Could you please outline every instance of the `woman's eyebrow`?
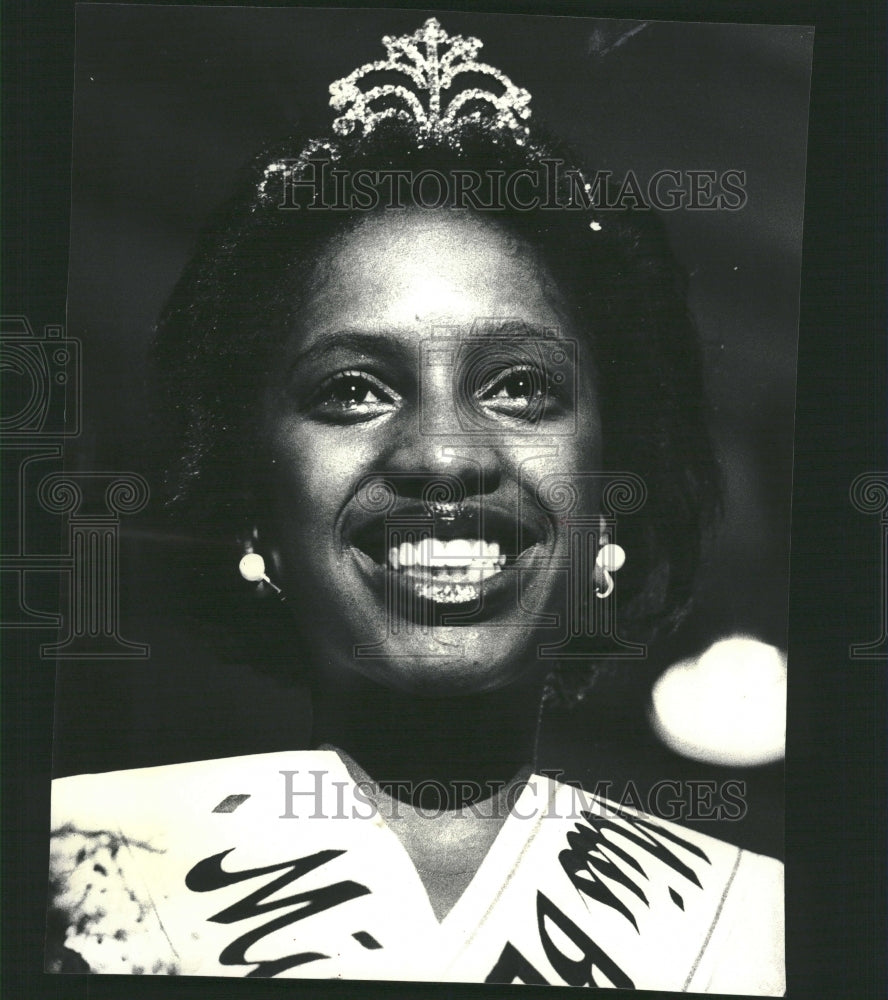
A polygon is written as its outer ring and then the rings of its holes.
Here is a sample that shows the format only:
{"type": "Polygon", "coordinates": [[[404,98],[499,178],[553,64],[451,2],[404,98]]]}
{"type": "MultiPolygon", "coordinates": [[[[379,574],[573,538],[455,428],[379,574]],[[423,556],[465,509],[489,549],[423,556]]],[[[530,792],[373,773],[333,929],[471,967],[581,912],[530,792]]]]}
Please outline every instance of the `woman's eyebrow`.
{"type": "Polygon", "coordinates": [[[556,325],[542,325],[519,318],[478,318],[473,324],[468,334],[468,338],[500,338],[513,337],[517,339],[550,340],[559,339],[561,335],[560,328],[556,325]]]}
{"type": "Polygon", "coordinates": [[[408,346],[394,335],[348,330],[343,330],[324,335],[315,342],[297,354],[290,362],[289,367],[293,369],[309,363],[317,363],[335,355],[344,353],[369,355],[381,360],[401,360],[409,351],[408,346]]]}
{"type": "Polygon", "coordinates": [[[417,341],[412,337],[400,337],[393,331],[381,333],[349,329],[340,330],[321,335],[316,342],[299,352],[289,363],[290,371],[310,363],[322,362],[339,354],[363,354],[382,361],[398,362],[414,356],[420,346],[427,349],[439,341],[442,345],[456,341],[467,343],[479,340],[501,341],[509,337],[516,340],[551,341],[561,338],[558,326],[545,326],[518,318],[478,318],[469,326],[462,325],[457,326],[443,325],[431,328],[428,336],[417,341]]]}

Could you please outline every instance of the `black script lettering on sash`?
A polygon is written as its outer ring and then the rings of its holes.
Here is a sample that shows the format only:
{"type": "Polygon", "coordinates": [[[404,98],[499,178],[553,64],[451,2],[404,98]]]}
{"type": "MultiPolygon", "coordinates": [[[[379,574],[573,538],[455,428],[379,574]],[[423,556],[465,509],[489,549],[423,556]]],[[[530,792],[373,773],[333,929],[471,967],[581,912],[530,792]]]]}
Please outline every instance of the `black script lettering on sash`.
{"type": "Polygon", "coordinates": [[[595,981],[596,967],[615,988],[635,989],[634,983],[624,971],[541,891],[537,891],[537,917],[540,939],[549,962],[558,974],[567,984],[577,986],[600,986],[609,985],[595,981]],[[551,920],[582,952],[580,959],[572,959],[563,954],[552,940],[546,928],[546,920],[551,920]]]}
{"type": "Polygon", "coordinates": [[[343,881],[311,891],[268,902],[264,900],[300,877],[343,854],[342,850],[327,850],[302,858],[260,868],[231,873],[222,868],[222,861],[234,848],[199,861],[186,875],[185,886],[194,892],[206,892],[282,870],[283,874],[210,918],[213,922],[229,924],[283,907],[300,906],[244,934],[229,944],[220,954],[219,960],[222,965],[257,965],[245,978],[273,976],[288,969],[330,956],[315,952],[305,952],[270,960],[251,960],[246,957],[246,950],[260,939],[289,924],[371,892],[367,887],[353,881],[343,881]]]}
{"type": "MultiPolygon", "coordinates": [[[[709,858],[700,847],[666,829],[639,817],[617,810],[617,814],[628,824],[639,832],[639,837],[632,836],[625,831],[621,831],[624,836],[636,843],[653,856],[667,865],[686,878],[699,888],[702,886],[694,870],[685,864],[660,841],[667,840],[681,847],[706,863],[710,864],[709,858]]],[[[588,813],[582,813],[583,817],[588,821],[594,817],[588,813]]]]}
{"type": "Polygon", "coordinates": [[[647,881],[648,875],[638,860],[621,845],[619,837],[636,845],[677,872],[698,887],[702,887],[695,872],[657,838],[661,837],[672,841],[709,864],[707,855],[694,844],[640,818],[616,810],[621,822],[584,811],[581,815],[588,825],[577,823],[567,836],[568,848],[559,853],[559,862],[575,888],[587,896],[618,911],[638,929],[637,921],[629,908],[600,878],[605,877],[630,890],[645,906],[650,906],[646,895],[632,874],[632,870],[647,881]],[[616,834],[617,838],[605,836],[609,831],[616,834]],[[608,855],[613,855],[624,864],[619,864],[608,855]]]}
{"type": "Polygon", "coordinates": [[[549,985],[549,983],[511,943],[507,942],[496,964],[486,979],[485,983],[510,984],[517,980],[522,983],[529,985],[549,985]]]}
{"type": "Polygon", "coordinates": [[[606,842],[609,849],[644,877],[644,871],[634,857],[601,836],[601,830],[592,826],[583,826],[578,823],[567,836],[568,848],[559,853],[559,862],[575,888],[589,897],[618,911],[638,929],[637,922],[631,911],[599,877],[605,876],[620,884],[635,894],[645,905],[649,905],[646,895],[625,870],[600,850],[600,845],[606,842]]]}

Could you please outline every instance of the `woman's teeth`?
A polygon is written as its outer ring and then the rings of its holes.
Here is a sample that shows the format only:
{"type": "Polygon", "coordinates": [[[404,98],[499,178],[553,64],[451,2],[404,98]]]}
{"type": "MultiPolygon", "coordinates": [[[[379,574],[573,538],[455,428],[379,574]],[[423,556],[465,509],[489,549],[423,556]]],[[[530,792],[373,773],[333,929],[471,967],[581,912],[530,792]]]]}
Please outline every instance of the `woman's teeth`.
{"type": "Polygon", "coordinates": [[[459,538],[448,540],[427,537],[415,543],[406,541],[390,549],[388,554],[389,564],[393,569],[451,582],[478,583],[500,572],[506,563],[507,556],[500,553],[499,543],[475,539],[465,539],[459,538]]]}

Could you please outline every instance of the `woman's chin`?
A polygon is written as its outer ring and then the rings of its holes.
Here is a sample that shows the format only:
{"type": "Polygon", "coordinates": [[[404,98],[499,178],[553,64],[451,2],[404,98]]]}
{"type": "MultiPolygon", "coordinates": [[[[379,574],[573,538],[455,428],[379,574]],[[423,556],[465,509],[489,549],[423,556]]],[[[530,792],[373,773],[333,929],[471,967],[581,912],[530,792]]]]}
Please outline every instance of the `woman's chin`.
{"type": "Polygon", "coordinates": [[[490,692],[523,682],[535,675],[543,676],[543,663],[536,658],[535,646],[528,646],[526,635],[510,637],[519,641],[509,642],[502,634],[503,630],[484,630],[485,634],[457,627],[435,626],[420,634],[389,636],[381,643],[357,644],[354,656],[329,655],[318,658],[323,662],[337,662],[339,673],[358,675],[384,687],[420,697],[456,697],[490,692]]]}
{"type": "Polygon", "coordinates": [[[312,650],[314,665],[332,664],[336,675],[360,675],[382,685],[419,696],[440,697],[482,693],[499,689],[544,672],[536,650],[545,637],[540,634],[540,621],[551,617],[559,595],[557,578],[539,565],[547,561],[536,545],[520,561],[479,581],[464,578],[459,572],[395,572],[376,563],[357,549],[348,549],[338,561],[331,560],[327,574],[314,574],[311,578],[325,580],[325,586],[306,587],[304,578],[294,607],[300,608],[300,630],[312,650]]]}

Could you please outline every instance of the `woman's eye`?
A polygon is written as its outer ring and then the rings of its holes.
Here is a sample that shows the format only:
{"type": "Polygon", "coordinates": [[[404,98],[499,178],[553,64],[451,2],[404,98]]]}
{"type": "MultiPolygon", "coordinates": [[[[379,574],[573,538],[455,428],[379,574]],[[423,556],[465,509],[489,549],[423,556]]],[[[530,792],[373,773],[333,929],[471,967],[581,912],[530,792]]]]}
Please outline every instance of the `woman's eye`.
{"type": "Polygon", "coordinates": [[[527,366],[510,369],[489,380],[475,395],[480,406],[489,411],[502,415],[524,419],[534,419],[544,414],[550,402],[550,396],[548,382],[544,373],[527,366]]]}
{"type": "Polygon", "coordinates": [[[333,422],[358,422],[371,419],[392,411],[399,403],[398,395],[373,376],[364,372],[341,372],[325,380],[311,398],[308,409],[314,416],[333,422]]]}

